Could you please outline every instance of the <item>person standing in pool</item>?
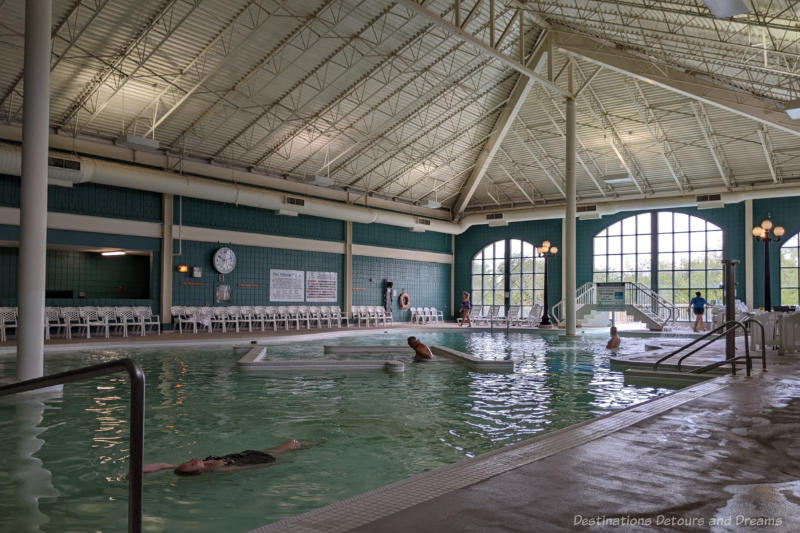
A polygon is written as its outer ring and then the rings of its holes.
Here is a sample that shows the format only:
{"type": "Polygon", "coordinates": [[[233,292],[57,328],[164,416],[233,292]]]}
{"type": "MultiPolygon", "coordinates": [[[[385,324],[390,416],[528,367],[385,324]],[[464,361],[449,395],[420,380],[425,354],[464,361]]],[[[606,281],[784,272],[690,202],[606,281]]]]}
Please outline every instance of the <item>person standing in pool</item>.
{"type": "Polygon", "coordinates": [[[696,318],[693,327],[694,332],[698,332],[698,328],[702,331],[706,330],[703,320],[704,309],[707,303],[706,300],[701,297],[701,292],[697,291],[695,297],[690,300],[689,308],[694,314],[696,318]]]}
{"type": "Polygon", "coordinates": [[[192,459],[176,466],[168,463],[154,463],[143,466],[143,473],[151,473],[167,469],[174,469],[174,474],[184,476],[199,475],[205,472],[223,472],[258,468],[273,465],[276,461],[276,457],[288,451],[302,448],[305,445],[291,438],[277,447],[261,450],[246,450],[242,452],[220,456],[209,456],[204,459],[192,459]]]}
{"type": "Polygon", "coordinates": [[[612,350],[616,350],[619,348],[621,341],[616,327],[611,327],[610,331],[611,337],[607,344],[606,348],[612,350]]]}
{"type": "Polygon", "coordinates": [[[420,341],[416,337],[410,336],[407,340],[409,346],[415,350],[414,362],[423,361],[429,361],[435,359],[429,347],[420,341]]]}
{"type": "Polygon", "coordinates": [[[459,323],[459,327],[463,326],[465,320],[470,328],[471,324],[470,315],[472,306],[471,305],[469,292],[463,291],[462,294],[462,299],[460,312],[461,314],[461,322],[459,323]]]}

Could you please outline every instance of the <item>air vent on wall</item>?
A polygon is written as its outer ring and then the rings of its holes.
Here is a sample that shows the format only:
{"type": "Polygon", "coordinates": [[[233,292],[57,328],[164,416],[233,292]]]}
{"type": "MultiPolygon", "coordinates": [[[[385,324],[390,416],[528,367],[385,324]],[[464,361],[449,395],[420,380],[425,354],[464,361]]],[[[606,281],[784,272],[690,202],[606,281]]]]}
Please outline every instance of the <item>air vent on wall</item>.
{"type": "Polygon", "coordinates": [[[287,196],[285,196],[285,205],[299,206],[301,207],[305,206],[305,199],[297,197],[287,196]]]}
{"type": "Polygon", "coordinates": [[[48,183],[51,185],[66,187],[71,187],[76,183],[81,181],[81,164],[79,160],[59,157],[48,157],[48,183]]]}
{"type": "Polygon", "coordinates": [[[494,220],[503,219],[504,217],[503,213],[491,213],[486,215],[486,220],[494,220]]]}
{"type": "Polygon", "coordinates": [[[589,212],[593,212],[597,210],[597,206],[595,205],[584,205],[582,206],[577,206],[576,210],[579,213],[589,212]]]}
{"type": "Polygon", "coordinates": [[[706,195],[697,195],[696,200],[698,209],[709,209],[720,208],[724,207],[724,203],[721,198],[721,194],[710,194],[706,195]]]}
{"type": "Polygon", "coordinates": [[[419,225],[430,226],[431,224],[431,220],[426,218],[418,217],[416,217],[416,223],[419,225]]]}
{"type": "Polygon", "coordinates": [[[579,220],[588,220],[597,219],[601,218],[601,214],[597,210],[597,205],[585,205],[581,206],[577,206],[576,210],[579,220]]]}

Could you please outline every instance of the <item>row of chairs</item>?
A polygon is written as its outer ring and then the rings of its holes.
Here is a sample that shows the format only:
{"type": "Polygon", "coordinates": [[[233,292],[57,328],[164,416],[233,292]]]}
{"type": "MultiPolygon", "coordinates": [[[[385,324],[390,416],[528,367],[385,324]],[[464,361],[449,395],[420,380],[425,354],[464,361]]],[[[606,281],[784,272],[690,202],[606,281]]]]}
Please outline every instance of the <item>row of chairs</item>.
{"type": "Polygon", "coordinates": [[[173,323],[182,335],[184,327],[197,334],[198,326],[210,333],[217,331],[224,333],[230,330],[240,331],[244,327],[252,333],[254,325],[259,326],[263,332],[270,324],[275,332],[280,326],[288,330],[293,322],[298,331],[303,323],[308,330],[314,322],[320,328],[325,324],[330,328],[335,323],[340,328],[343,322],[349,326],[348,317],[342,314],[339,306],[231,306],[209,307],[173,306],[171,312],[173,323]]]}
{"type": "Polygon", "coordinates": [[[351,306],[351,315],[353,322],[360,326],[362,322],[369,326],[372,321],[376,327],[380,323],[384,325],[392,323],[392,313],[386,313],[385,308],[378,306],[351,306]]]}
{"type": "MultiPolygon", "coordinates": [[[[542,304],[536,304],[529,308],[528,312],[524,313],[522,306],[510,305],[506,313],[504,306],[494,306],[486,305],[473,307],[470,317],[472,323],[479,326],[487,326],[491,325],[506,326],[538,327],[542,319],[543,312],[543,308],[542,304]]],[[[461,318],[457,320],[461,323],[461,318]]]]}
{"type": "MultiPolygon", "coordinates": [[[[148,329],[156,329],[160,335],[160,317],[153,314],[151,308],[146,306],[136,307],[46,307],[43,327],[45,339],[49,340],[52,334],[61,332],[66,339],[71,339],[75,329],[82,336],[89,339],[93,332],[103,334],[104,338],[109,338],[111,333],[118,333],[127,338],[129,330],[138,330],[140,335],[145,336],[148,329]]],[[[5,342],[11,329],[16,330],[18,323],[18,307],[1,307],[0,312],[0,341],[5,342]]]]}
{"type": "Polygon", "coordinates": [[[411,322],[414,323],[421,324],[437,322],[444,322],[443,312],[433,307],[410,307],[411,315],[411,322]]]}

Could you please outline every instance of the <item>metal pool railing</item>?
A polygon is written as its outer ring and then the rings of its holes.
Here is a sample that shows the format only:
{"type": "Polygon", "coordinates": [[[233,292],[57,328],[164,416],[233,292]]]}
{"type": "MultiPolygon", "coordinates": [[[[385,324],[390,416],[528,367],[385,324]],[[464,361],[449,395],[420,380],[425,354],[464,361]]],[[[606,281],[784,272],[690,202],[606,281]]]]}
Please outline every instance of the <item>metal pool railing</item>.
{"type": "Polygon", "coordinates": [[[35,390],[87,379],[94,377],[126,371],[130,378],[131,388],[130,411],[130,438],[128,524],[128,533],[140,533],[142,529],[143,468],[143,456],[145,393],[145,375],[137,363],[131,359],[126,358],[63,372],[7,385],[0,386],[0,396],[35,390]]]}

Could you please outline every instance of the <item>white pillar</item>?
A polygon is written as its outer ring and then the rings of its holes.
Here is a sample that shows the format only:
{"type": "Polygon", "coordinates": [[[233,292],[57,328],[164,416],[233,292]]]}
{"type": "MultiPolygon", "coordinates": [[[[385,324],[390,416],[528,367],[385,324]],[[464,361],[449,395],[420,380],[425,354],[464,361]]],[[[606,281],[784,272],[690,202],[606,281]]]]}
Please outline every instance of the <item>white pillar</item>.
{"type": "Polygon", "coordinates": [[[745,200],[745,226],[744,231],[745,255],[745,259],[743,267],[745,272],[745,301],[747,306],[752,310],[754,303],[754,274],[753,270],[754,266],[752,228],[754,227],[753,220],[753,200],[745,200]]]}
{"type": "MultiPolygon", "coordinates": [[[[564,296],[566,319],[566,336],[576,336],[576,255],[577,251],[576,234],[576,184],[575,180],[576,132],[575,99],[570,97],[566,101],[566,161],[565,165],[566,185],[566,200],[565,227],[564,258],[566,265],[566,291],[564,296]]],[[[572,64],[569,68],[570,92],[572,92],[572,64]]]]}
{"type": "Polygon", "coordinates": [[[172,194],[162,194],[162,231],[161,264],[160,318],[163,325],[171,324],[172,291],[173,279],[173,249],[174,198],[172,194]]]}
{"type": "Polygon", "coordinates": [[[17,376],[20,381],[43,376],[43,365],[46,239],[47,225],[48,159],[51,25],[52,11],[52,0],[26,0],[25,17],[23,143],[20,210],[20,241],[18,271],[18,297],[19,317],[17,361],[17,376]]]}
{"type": "Polygon", "coordinates": [[[344,277],[344,305],[343,314],[349,317],[353,304],[353,256],[352,252],[353,236],[353,226],[351,221],[345,221],[345,254],[344,277]]]}
{"type": "MultiPolygon", "coordinates": [[[[451,278],[450,283],[451,305],[451,315],[455,320],[456,312],[455,304],[456,306],[455,283],[454,279],[455,277],[455,235],[451,235],[451,259],[450,263],[451,265],[450,276],[451,278]]],[[[470,273],[470,282],[471,280],[471,271],[472,267],[470,262],[466,267],[470,273]]]]}

